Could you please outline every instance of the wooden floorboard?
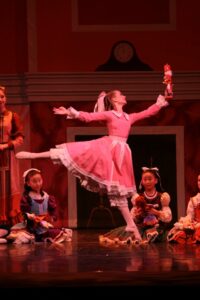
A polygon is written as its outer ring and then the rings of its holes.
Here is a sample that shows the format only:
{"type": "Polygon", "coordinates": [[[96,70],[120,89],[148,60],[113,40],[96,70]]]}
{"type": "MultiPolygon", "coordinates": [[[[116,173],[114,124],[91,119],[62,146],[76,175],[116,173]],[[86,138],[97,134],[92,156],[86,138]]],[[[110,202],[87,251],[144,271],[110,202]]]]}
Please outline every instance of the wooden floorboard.
{"type": "Polygon", "coordinates": [[[0,244],[0,288],[49,288],[53,287],[62,288],[97,288],[105,287],[109,288],[114,287],[116,292],[119,287],[146,287],[163,286],[167,287],[180,286],[184,287],[188,286],[198,286],[200,282],[200,245],[182,245],[163,243],[158,243],[140,246],[121,246],[100,244],[98,240],[99,230],[74,230],[73,235],[73,241],[60,244],[50,244],[40,243],[16,245],[18,244],[0,244]]]}

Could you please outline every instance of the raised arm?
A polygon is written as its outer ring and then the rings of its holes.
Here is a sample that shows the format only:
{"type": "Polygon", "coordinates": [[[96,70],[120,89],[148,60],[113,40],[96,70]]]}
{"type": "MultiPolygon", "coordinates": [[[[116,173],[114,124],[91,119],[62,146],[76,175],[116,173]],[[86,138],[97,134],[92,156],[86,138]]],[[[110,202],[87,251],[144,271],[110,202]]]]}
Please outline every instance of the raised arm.
{"type": "Polygon", "coordinates": [[[157,98],[157,99],[156,103],[152,105],[145,110],[137,113],[134,113],[130,114],[130,116],[131,124],[135,123],[135,122],[152,116],[158,113],[162,107],[165,107],[169,105],[168,101],[166,101],[164,96],[163,95],[159,95],[157,98]]]}

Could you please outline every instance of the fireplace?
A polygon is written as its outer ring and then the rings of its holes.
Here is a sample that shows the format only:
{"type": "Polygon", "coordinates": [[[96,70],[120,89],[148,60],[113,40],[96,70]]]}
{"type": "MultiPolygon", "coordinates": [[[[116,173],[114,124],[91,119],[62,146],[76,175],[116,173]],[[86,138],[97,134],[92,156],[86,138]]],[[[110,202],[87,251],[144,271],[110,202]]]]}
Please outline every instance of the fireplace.
{"type": "MultiPolygon", "coordinates": [[[[185,199],[184,176],[184,130],[183,126],[136,126],[131,132],[127,142],[132,150],[135,179],[138,187],[141,174],[141,166],[157,166],[160,170],[161,179],[163,188],[170,194],[171,198],[170,206],[173,214],[173,222],[185,214],[185,199]]],[[[86,227],[91,210],[98,204],[98,194],[87,192],[81,187],[75,177],[68,173],[68,208],[69,226],[73,228],[86,227]]],[[[69,142],[93,139],[106,134],[106,128],[102,127],[71,127],[67,129],[67,141],[69,142]]],[[[122,225],[120,220],[116,220],[116,225],[118,226],[122,225]]],[[[109,202],[106,203],[109,209],[109,202]]]]}

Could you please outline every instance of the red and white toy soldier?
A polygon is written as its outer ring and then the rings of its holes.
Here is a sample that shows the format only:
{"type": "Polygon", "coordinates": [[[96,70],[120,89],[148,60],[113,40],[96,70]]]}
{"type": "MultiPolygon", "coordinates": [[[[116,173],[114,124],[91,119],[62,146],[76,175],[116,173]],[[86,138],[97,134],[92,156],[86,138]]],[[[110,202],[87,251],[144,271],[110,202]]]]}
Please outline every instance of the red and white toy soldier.
{"type": "Polygon", "coordinates": [[[166,84],[165,94],[165,98],[170,99],[173,97],[173,90],[172,77],[172,73],[171,66],[169,64],[165,64],[164,67],[164,79],[163,83],[166,84]]]}

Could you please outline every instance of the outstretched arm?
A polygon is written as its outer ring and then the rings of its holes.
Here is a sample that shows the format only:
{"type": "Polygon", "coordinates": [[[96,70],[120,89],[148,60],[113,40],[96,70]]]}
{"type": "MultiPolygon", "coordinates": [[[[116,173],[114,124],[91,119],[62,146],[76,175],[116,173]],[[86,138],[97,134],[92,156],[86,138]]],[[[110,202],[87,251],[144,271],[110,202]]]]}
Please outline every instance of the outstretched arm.
{"type": "Polygon", "coordinates": [[[80,111],[75,110],[73,107],[69,107],[67,110],[66,108],[61,106],[62,107],[57,108],[53,108],[53,110],[54,114],[63,115],[67,116],[67,119],[79,119],[79,120],[84,122],[99,121],[103,121],[108,120],[109,116],[108,117],[108,112],[97,112],[91,113],[80,111]]]}
{"type": "Polygon", "coordinates": [[[54,114],[63,115],[65,115],[70,118],[75,118],[76,116],[77,114],[78,116],[78,112],[72,108],[71,107],[67,109],[64,107],[63,106],[56,108],[54,106],[53,110],[54,114]]]}
{"type": "Polygon", "coordinates": [[[94,108],[94,113],[91,113],[82,111],[78,111],[73,108],[73,107],[66,108],[62,106],[57,108],[55,106],[53,109],[54,114],[63,115],[64,115],[68,118],[66,119],[78,119],[85,122],[98,121],[102,121],[107,119],[107,114],[104,114],[105,110],[104,101],[104,97],[106,96],[106,92],[102,91],[98,96],[97,101],[94,108]]]}
{"type": "Polygon", "coordinates": [[[152,105],[145,110],[137,113],[134,113],[130,114],[131,124],[135,123],[135,122],[152,116],[158,113],[162,107],[165,107],[169,105],[168,101],[166,101],[165,97],[163,95],[159,95],[157,98],[157,99],[156,103],[152,105]]]}

